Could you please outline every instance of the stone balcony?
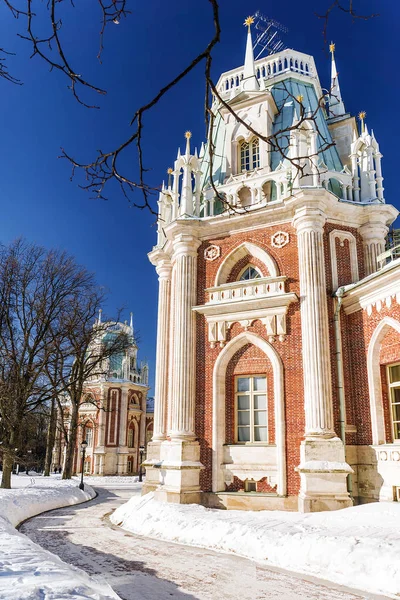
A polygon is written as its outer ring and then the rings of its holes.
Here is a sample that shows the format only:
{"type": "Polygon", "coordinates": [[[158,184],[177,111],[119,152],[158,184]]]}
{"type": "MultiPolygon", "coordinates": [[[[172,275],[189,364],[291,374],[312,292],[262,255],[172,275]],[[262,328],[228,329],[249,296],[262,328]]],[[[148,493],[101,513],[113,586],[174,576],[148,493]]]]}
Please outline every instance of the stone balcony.
{"type": "Polygon", "coordinates": [[[249,300],[253,298],[261,298],[281,294],[285,294],[285,276],[281,276],[273,278],[271,277],[262,278],[246,281],[242,281],[225,284],[217,287],[208,288],[206,291],[208,299],[206,304],[214,304],[224,302],[238,302],[244,300],[249,300]]]}
{"type": "Polygon", "coordinates": [[[272,344],[278,337],[282,342],[286,336],[286,316],[289,304],[298,300],[296,294],[286,291],[285,286],[286,276],[276,276],[223,284],[219,286],[206,289],[206,300],[205,304],[193,307],[194,311],[205,316],[208,326],[208,338],[212,348],[218,343],[221,347],[225,345],[227,333],[233,323],[237,322],[246,330],[254,321],[259,320],[265,327],[268,339],[272,344]]]}

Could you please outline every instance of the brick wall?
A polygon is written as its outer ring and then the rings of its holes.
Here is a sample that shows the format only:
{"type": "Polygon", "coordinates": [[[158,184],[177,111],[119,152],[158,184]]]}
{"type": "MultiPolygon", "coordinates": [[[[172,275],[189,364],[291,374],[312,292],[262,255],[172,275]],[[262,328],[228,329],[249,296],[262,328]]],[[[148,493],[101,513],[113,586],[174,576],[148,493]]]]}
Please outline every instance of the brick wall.
{"type": "MultiPolygon", "coordinates": [[[[201,245],[198,252],[198,293],[197,304],[203,304],[206,300],[204,289],[214,286],[218,268],[229,253],[245,241],[253,243],[266,250],[276,261],[280,274],[287,276],[286,291],[296,293],[299,297],[299,287],[297,239],[294,229],[289,223],[256,231],[234,234],[222,238],[210,239],[201,245]],[[271,236],[278,231],[287,231],[290,236],[289,244],[278,250],[271,246],[271,236]],[[204,251],[211,243],[221,247],[221,258],[211,262],[204,260],[204,251]]],[[[287,318],[287,339],[282,342],[277,340],[273,345],[283,361],[285,384],[285,405],[287,452],[288,494],[297,494],[299,489],[299,475],[293,470],[299,463],[299,446],[304,433],[304,402],[301,345],[301,328],[299,304],[295,302],[289,306],[287,318]]],[[[201,474],[201,486],[204,491],[210,491],[212,483],[211,469],[212,465],[212,388],[213,368],[218,355],[222,350],[219,346],[211,348],[207,338],[206,318],[197,314],[196,432],[201,446],[201,461],[205,467],[201,474]]],[[[233,397],[232,379],[234,374],[256,373],[262,367],[272,380],[268,384],[270,399],[273,403],[272,368],[268,359],[257,349],[252,347],[240,350],[230,362],[227,377],[227,431],[232,437],[233,427],[233,397]]],[[[252,264],[260,269],[264,277],[269,275],[254,257],[247,255],[231,270],[230,281],[248,264],[252,264]]],[[[260,322],[256,321],[247,330],[267,340],[266,329],[260,322]]],[[[243,327],[238,323],[234,323],[228,333],[227,342],[244,331],[243,327]]],[[[271,431],[274,432],[273,411],[272,405],[269,410],[271,431]]]]}

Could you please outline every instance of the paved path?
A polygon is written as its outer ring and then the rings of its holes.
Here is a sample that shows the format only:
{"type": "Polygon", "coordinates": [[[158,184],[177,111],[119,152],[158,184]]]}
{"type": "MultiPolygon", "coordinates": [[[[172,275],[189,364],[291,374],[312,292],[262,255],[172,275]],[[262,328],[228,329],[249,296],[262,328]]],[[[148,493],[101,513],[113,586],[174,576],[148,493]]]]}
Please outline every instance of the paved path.
{"type": "Polygon", "coordinates": [[[54,510],[29,520],[21,527],[21,531],[41,546],[60,556],[63,560],[107,581],[123,600],[318,600],[355,600],[384,598],[353,591],[309,577],[298,576],[278,569],[267,568],[249,560],[232,555],[160,541],[134,535],[112,526],[107,515],[139,490],[137,486],[133,489],[120,484],[109,483],[107,488],[95,487],[99,495],[96,499],[83,505],[54,510]]]}

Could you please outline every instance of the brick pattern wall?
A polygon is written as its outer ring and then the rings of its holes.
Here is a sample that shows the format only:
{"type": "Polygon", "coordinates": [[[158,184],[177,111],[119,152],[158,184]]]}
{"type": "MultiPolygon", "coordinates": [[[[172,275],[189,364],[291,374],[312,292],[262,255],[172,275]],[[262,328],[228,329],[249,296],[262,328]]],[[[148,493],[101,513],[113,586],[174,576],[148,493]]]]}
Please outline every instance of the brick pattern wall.
{"type": "Polygon", "coordinates": [[[265,265],[257,258],[252,256],[253,255],[248,254],[236,263],[228,277],[227,282],[228,283],[237,281],[241,273],[247,266],[251,265],[255,267],[259,270],[263,277],[268,277],[270,274],[267,269],[265,265]]]}
{"type": "MultiPolygon", "coordinates": [[[[370,316],[366,310],[361,310],[344,317],[344,326],[342,330],[343,344],[346,349],[346,366],[345,377],[349,390],[346,394],[346,399],[354,416],[357,431],[354,444],[372,444],[371,414],[370,409],[367,366],[367,356],[369,344],[373,333],[383,318],[389,316],[400,321],[400,307],[394,300],[390,308],[383,304],[380,312],[374,307],[370,316]]],[[[381,343],[380,364],[385,365],[400,361],[400,334],[390,327],[381,343]]],[[[388,442],[392,441],[391,423],[386,375],[386,369],[384,365],[381,373],[385,427],[388,442]]]]}
{"type": "MultiPolygon", "coordinates": [[[[276,261],[280,274],[287,276],[286,291],[296,293],[299,297],[299,286],[297,238],[294,228],[287,223],[250,232],[233,234],[222,238],[210,239],[201,245],[198,252],[198,293],[197,304],[203,304],[206,300],[204,289],[214,286],[217,272],[221,263],[232,250],[246,241],[256,244],[267,251],[276,261]],[[279,250],[271,246],[271,236],[278,231],[287,231],[291,239],[288,244],[279,250]],[[204,251],[211,243],[221,247],[221,258],[211,262],[204,260],[204,251]]],[[[288,494],[297,494],[299,489],[299,476],[294,470],[300,461],[299,448],[304,432],[304,400],[301,343],[301,328],[299,303],[290,304],[287,316],[287,338],[284,342],[276,341],[273,346],[280,356],[284,366],[285,392],[285,413],[286,421],[288,494]]],[[[212,389],[213,367],[218,356],[222,349],[218,346],[211,348],[207,338],[206,318],[197,314],[196,430],[201,449],[201,461],[205,468],[201,473],[201,486],[204,491],[210,491],[212,484],[212,389]]],[[[263,354],[256,354],[255,349],[244,350],[243,358],[235,366],[243,375],[246,370],[254,373],[256,361],[263,361],[267,373],[269,361],[263,354]]],[[[260,322],[256,321],[247,330],[267,340],[266,329],[260,322]]],[[[240,265],[232,269],[231,278],[249,263],[260,266],[254,257],[246,256],[240,265]]],[[[227,342],[244,331],[240,323],[234,323],[228,333],[227,342]]],[[[232,417],[227,431],[232,432],[232,417]]],[[[227,392],[227,404],[233,405],[227,392]]],[[[268,383],[269,391],[273,390],[273,383],[268,383]]],[[[228,385],[233,375],[228,373],[228,385]]],[[[264,266],[261,273],[267,276],[264,266]]],[[[228,369],[233,369],[234,359],[228,369]]],[[[273,417],[273,408],[270,413],[273,417]]]]}
{"type": "Polygon", "coordinates": [[[268,443],[275,444],[274,394],[272,365],[269,360],[260,349],[248,343],[238,351],[230,361],[226,373],[226,443],[231,444],[235,443],[235,378],[240,375],[265,375],[267,379],[267,393],[268,427],[268,443]]]}

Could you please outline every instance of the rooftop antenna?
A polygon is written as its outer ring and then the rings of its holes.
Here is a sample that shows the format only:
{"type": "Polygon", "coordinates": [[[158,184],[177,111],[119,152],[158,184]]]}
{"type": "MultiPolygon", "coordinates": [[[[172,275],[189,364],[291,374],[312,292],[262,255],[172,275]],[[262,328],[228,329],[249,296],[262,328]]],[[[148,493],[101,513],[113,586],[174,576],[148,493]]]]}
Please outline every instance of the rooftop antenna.
{"type": "Polygon", "coordinates": [[[253,31],[257,32],[255,41],[253,47],[255,54],[255,61],[262,55],[271,55],[286,49],[287,47],[281,39],[279,32],[288,33],[288,29],[279,22],[260,13],[260,11],[255,11],[257,12],[253,15],[254,23],[253,31]]]}

